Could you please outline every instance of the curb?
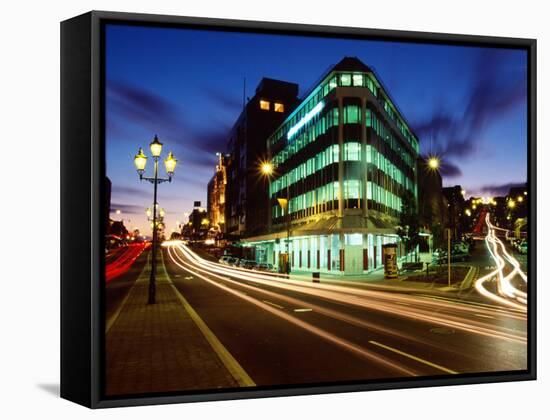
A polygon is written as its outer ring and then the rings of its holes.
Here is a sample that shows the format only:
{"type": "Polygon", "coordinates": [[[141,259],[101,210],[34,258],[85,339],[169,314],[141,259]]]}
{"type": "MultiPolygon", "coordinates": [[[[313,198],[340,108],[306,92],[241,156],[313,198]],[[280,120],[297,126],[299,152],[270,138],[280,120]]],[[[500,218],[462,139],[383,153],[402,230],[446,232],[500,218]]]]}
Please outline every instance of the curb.
{"type": "Polygon", "coordinates": [[[470,288],[473,280],[477,274],[479,270],[479,268],[474,266],[470,266],[470,268],[464,279],[461,283],[458,290],[462,291],[470,288]]]}

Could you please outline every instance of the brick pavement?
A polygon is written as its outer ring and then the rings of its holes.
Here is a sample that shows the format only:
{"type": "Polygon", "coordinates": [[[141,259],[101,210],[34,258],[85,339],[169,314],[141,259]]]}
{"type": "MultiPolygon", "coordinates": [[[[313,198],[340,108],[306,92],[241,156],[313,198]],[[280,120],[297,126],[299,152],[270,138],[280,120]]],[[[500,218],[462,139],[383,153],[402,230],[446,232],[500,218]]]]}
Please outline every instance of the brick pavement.
{"type": "Polygon", "coordinates": [[[153,305],[147,305],[149,276],[150,272],[149,266],[143,271],[132,288],[119,313],[106,335],[106,392],[107,396],[160,392],[167,392],[239,387],[238,380],[230,372],[202,331],[184,307],[182,301],[167,274],[162,259],[162,253],[159,252],[156,295],[157,303],[153,305]]]}

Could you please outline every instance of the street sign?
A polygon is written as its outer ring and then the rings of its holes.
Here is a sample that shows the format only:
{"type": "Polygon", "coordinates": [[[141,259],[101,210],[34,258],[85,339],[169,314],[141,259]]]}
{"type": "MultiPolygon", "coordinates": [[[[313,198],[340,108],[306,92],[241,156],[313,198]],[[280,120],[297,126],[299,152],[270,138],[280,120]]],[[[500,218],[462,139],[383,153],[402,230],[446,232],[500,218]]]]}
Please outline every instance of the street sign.
{"type": "Polygon", "coordinates": [[[283,210],[287,210],[286,209],[288,205],[288,200],[283,198],[277,198],[277,200],[279,204],[283,210]]]}

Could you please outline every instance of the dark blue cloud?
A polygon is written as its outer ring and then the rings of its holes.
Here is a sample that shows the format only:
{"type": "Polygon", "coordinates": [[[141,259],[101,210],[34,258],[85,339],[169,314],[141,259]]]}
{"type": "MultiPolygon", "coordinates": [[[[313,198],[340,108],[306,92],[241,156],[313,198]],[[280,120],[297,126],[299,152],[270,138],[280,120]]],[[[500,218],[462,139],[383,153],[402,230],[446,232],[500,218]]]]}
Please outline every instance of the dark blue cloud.
{"type": "Polygon", "coordinates": [[[511,188],[522,188],[526,186],[525,182],[509,182],[511,183],[494,184],[482,186],[479,190],[482,193],[489,194],[493,196],[506,196],[511,188]]]}
{"type": "MultiPolygon", "coordinates": [[[[107,124],[117,126],[117,134],[121,133],[120,124],[121,119],[125,124],[135,124],[149,131],[152,136],[157,133],[162,141],[170,141],[172,150],[180,156],[185,155],[187,159],[195,165],[207,167],[211,167],[216,163],[215,152],[225,151],[229,126],[222,124],[215,124],[205,128],[186,123],[184,110],[170,99],[139,86],[119,81],[109,81],[107,85],[107,124]]],[[[211,96],[225,107],[234,109],[236,105],[227,95],[211,90],[211,96]]]]}
{"type": "Polygon", "coordinates": [[[461,170],[458,166],[451,162],[447,161],[442,161],[439,170],[442,176],[446,178],[454,178],[459,177],[463,174],[461,170]]]}
{"type": "Polygon", "coordinates": [[[481,141],[484,131],[488,125],[497,121],[506,112],[520,105],[525,103],[527,94],[525,74],[522,70],[513,72],[503,71],[501,67],[506,65],[506,51],[485,49],[480,51],[471,68],[462,72],[465,78],[468,73],[472,75],[464,95],[463,106],[450,108],[450,105],[435,108],[433,114],[424,120],[414,124],[416,132],[421,140],[424,150],[431,148],[433,153],[446,157],[455,157],[459,159],[467,159],[483,148],[481,141]]]}
{"type": "Polygon", "coordinates": [[[116,203],[111,203],[111,208],[110,210],[113,214],[116,210],[120,210],[123,214],[131,214],[135,215],[138,214],[140,215],[145,214],[145,207],[131,204],[120,203],[118,202],[116,203]]]}

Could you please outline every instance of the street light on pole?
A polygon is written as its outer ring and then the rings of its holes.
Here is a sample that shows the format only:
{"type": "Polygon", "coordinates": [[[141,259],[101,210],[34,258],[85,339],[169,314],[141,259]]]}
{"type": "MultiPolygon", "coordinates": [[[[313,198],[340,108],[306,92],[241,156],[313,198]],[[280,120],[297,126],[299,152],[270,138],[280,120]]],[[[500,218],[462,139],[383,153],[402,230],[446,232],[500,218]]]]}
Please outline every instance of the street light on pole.
{"type": "Polygon", "coordinates": [[[164,182],[171,182],[177,162],[172,153],[173,152],[169,152],[168,157],[164,160],[166,172],[169,178],[162,178],[158,176],[158,163],[162,150],[163,145],[158,139],[156,134],[149,146],[154,161],[153,176],[149,177],[143,176],[148,158],[144,153],[141,147],[134,158],[134,163],[139,176],[140,181],[145,180],[153,184],[153,198],[152,221],[152,252],[151,271],[149,285],[148,303],[153,305],[156,301],[156,258],[157,244],[158,240],[157,235],[158,226],[157,219],[157,209],[158,205],[157,198],[157,185],[164,182]]]}
{"type": "MultiPolygon", "coordinates": [[[[286,223],[287,236],[286,243],[286,254],[287,258],[286,265],[286,273],[290,274],[291,269],[290,262],[290,232],[291,228],[290,217],[290,210],[289,206],[290,202],[290,197],[288,177],[287,175],[286,184],[286,198],[276,198],[283,211],[285,215],[286,223]]],[[[272,162],[261,162],[260,169],[261,173],[269,179],[269,183],[271,186],[271,179],[274,173],[275,168],[272,162]]]]}
{"type": "Polygon", "coordinates": [[[430,156],[427,161],[428,166],[431,170],[436,171],[440,168],[440,159],[436,156],[430,156]]]}

